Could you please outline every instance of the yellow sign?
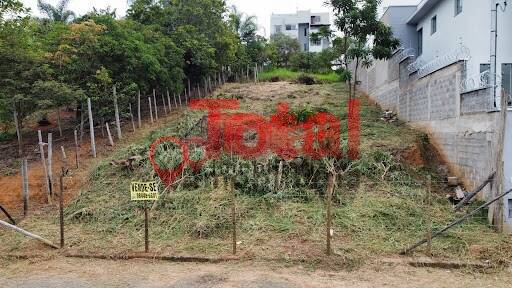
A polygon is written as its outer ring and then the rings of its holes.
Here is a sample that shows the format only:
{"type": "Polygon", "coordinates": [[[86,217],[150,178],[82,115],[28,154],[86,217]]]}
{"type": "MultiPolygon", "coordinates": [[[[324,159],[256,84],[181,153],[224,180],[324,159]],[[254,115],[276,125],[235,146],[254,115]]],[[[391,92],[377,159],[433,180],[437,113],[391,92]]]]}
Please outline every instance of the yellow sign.
{"type": "Polygon", "coordinates": [[[158,200],[159,195],[158,190],[158,185],[154,181],[152,182],[132,182],[131,185],[131,200],[134,201],[158,200]]]}

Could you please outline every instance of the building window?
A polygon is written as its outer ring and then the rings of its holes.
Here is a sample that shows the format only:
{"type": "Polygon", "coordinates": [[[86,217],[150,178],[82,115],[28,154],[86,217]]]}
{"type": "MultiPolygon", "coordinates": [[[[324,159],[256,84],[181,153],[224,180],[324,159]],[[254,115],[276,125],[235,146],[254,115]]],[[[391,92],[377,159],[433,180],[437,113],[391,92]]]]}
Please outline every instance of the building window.
{"type": "Polygon", "coordinates": [[[432,34],[436,33],[437,29],[437,16],[435,16],[431,18],[431,34],[432,34]]]}
{"type": "Polygon", "coordinates": [[[316,46],[320,46],[321,44],[321,39],[316,39],[311,41],[312,45],[316,46]]]}
{"type": "Polygon", "coordinates": [[[423,29],[419,29],[417,32],[417,54],[418,56],[422,55],[423,39],[423,29]]]}
{"type": "Polygon", "coordinates": [[[304,36],[307,37],[308,35],[308,28],[305,28],[304,31],[304,36]]]}
{"type": "Polygon", "coordinates": [[[316,24],[321,22],[321,17],[319,16],[311,16],[311,24],[316,24]]]}
{"type": "Polygon", "coordinates": [[[463,0],[455,0],[455,16],[456,16],[462,12],[463,8],[463,0]]]}
{"type": "Polygon", "coordinates": [[[282,25],[276,25],[275,28],[275,32],[277,33],[281,33],[282,31],[282,25]]]}
{"type": "Polygon", "coordinates": [[[288,31],[292,30],[296,30],[296,26],[291,24],[287,24],[286,26],[286,30],[288,31]]]}

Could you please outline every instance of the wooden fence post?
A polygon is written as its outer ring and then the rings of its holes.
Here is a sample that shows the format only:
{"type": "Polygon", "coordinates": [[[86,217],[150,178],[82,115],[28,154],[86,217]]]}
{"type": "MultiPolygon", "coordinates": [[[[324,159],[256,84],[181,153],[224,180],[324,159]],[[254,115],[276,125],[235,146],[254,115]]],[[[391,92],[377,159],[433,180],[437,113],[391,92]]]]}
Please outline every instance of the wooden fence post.
{"type": "Polygon", "coordinates": [[[53,161],[53,140],[52,133],[48,133],[48,151],[47,155],[48,175],[49,189],[50,193],[50,197],[53,196],[53,172],[52,167],[53,161]]]}
{"type": "Polygon", "coordinates": [[[152,102],[151,97],[148,97],[149,107],[150,116],[151,120],[151,123],[154,123],[154,121],[152,109],[152,102]]]}
{"type": "Polygon", "coordinates": [[[79,169],[80,155],[80,146],[78,140],[77,130],[75,128],[74,132],[75,148],[75,154],[76,168],[79,169]]]}
{"type": "Polygon", "coordinates": [[[92,153],[94,158],[96,158],[97,154],[96,153],[96,146],[94,132],[94,123],[93,119],[92,108],[91,99],[89,98],[87,99],[88,105],[88,109],[89,121],[90,129],[91,147],[92,153]]]}
{"type": "Polygon", "coordinates": [[[64,232],[64,214],[63,210],[64,202],[64,188],[63,181],[65,174],[67,170],[63,166],[60,176],[60,188],[59,203],[59,207],[60,237],[60,249],[64,248],[65,243],[64,232]]]}
{"type": "Polygon", "coordinates": [[[138,92],[138,97],[137,101],[138,107],[137,106],[138,118],[138,126],[140,129],[142,125],[141,118],[141,98],[140,89],[138,92]]]}
{"type": "Polygon", "coordinates": [[[231,192],[232,200],[231,207],[232,227],[232,249],[233,255],[237,255],[237,227],[236,206],[236,191],[234,187],[234,179],[232,178],[231,177],[229,183],[231,192]]]}
{"type": "Polygon", "coordinates": [[[60,138],[61,137],[63,136],[61,122],[61,114],[60,107],[57,107],[57,121],[60,138]]]}
{"type": "Polygon", "coordinates": [[[42,134],[41,130],[38,130],[39,149],[41,157],[41,163],[43,168],[44,174],[44,183],[46,184],[48,199],[49,202],[50,200],[50,191],[48,179],[48,173],[47,169],[45,153],[44,148],[44,143],[42,138],[42,134]]]}
{"type": "Polygon", "coordinates": [[[164,114],[167,116],[168,115],[167,110],[165,97],[162,91],[161,98],[162,96],[162,101],[164,110],[164,114]]]}
{"type": "Polygon", "coordinates": [[[131,119],[132,129],[134,133],[136,129],[135,126],[134,117],[132,109],[131,103],[129,103],[129,111],[131,119]]]}
{"type": "Polygon", "coordinates": [[[428,175],[427,180],[427,190],[426,201],[426,205],[427,227],[427,233],[426,237],[427,241],[427,254],[429,257],[432,256],[432,225],[431,204],[431,177],[432,176],[428,175]]]}
{"type": "Polygon", "coordinates": [[[154,109],[155,121],[158,121],[158,109],[156,97],[156,91],[157,90],[153,89],[153,95],[154,105],[154,109]]]}
{"type": "Polygon", "coordinates": [[[116,87],[114,84],[113,89],[115,114],[116,126],[118,139],[122,139],[122,134],[120,122],[119,110],[117,98],[116,87]]]}
{"type": "Polygon", "coordinates": [[[169,112],[170,113],[171,113],[171,109],[172,105],[171,104],[171,100],[168,88],[166,91],[168,104],[169,112]]]}
{"type": "Polygon", "coordinates": [[[24,216],[26,217],[28,213],[29,207],[29,191],[28,170],[28,162],[26,158],[25,157],[22,161],[22,167],[21,167],[23,186],[23,200],[24,216]]]}
{"type": "Polygon", "coordinates": [[[81,116],[80,125],[80,143],[82,143],[84,134],[84,125],[85,119],[84,121],[85,116],[84,105],[82,101],[81,106],[81,113],[80,118],[81,116]]]}
{"type": "Polygon", "coordinates": [[[65,151],[64,146],[59,147],[61,148],[62,165],[67,169],[68,169],[68,161],[67,156],[65,151]]]}
{"type": "Polygon", "coordinates": [[[23,147],[22,134],[20,122],[18,117],[18,113],[15,106],[14,113],[14,118],[17,135],[18,141],[18,152],[19,156],[22,156],[23,154],[23,147]]]}
{"type": "Polygon", "coordinates": [[[112,136],[110,130],[108,121],[106,122],[105,123],[105,124],[107,132],[109,142],[110,146],[114,146],[114,144],[112,136]]]}
{"type": "Polygon", "coordinates": [[[331,255],[332,251],[331,245],[332,233],[332,228],[331,230],[332,222],[331,207],[332,203],[332,199],[336,178],[336,174],[332,172],[330,172],[328,178],[328,184],[326,194],[327,198],[326,205],[327,209],[326,214],[326,244],[327,248],[326,253],[329,257],[331,255]]]}

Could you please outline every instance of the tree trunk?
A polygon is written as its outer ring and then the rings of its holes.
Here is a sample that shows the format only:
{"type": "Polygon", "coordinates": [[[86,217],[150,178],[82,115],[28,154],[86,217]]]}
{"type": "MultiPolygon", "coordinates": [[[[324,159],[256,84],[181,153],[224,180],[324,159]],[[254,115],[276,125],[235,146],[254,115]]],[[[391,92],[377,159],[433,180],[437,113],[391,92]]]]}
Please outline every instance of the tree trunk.
{"type": "Polygon", "coordinates": [[[357,82],[358,80],[357,75],[359,63],[359,58],[356,58],[356,64],[354,72],[354,84],[352,94],[353,92],[353,97],[351,98],[355,99],[356,98],[357,82]]]}

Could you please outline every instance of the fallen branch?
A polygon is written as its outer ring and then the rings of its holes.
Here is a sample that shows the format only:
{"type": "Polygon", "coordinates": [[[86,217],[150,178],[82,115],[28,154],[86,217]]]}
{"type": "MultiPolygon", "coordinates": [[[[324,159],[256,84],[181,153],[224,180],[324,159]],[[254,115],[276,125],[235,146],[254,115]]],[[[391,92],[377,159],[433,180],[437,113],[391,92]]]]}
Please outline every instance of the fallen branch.
{"type": "Polygon", "coordinates": [[[59,249],[59,247],[51,242],[51,241],[45,239],[37,235],[33,234],[14,225],[8,223],[4,221],[0,220],[0,226],[4,226],[4,227],[14,231],[22,234],[28,237],[39,241],[54,249],[59,249]]]}
{"type": "Polygon", "coordinates": [[[5,209],[0,205],[0,210],[3,211],[3,212],[7,217],[12,224],[12,225],[16,225],[16,222],[15,221],[5,209]]]}
{"type": "MultiPolygon", "coordinates": [[[[482,209],[487,207],[512,192],[512,189],[511,189],[482,205],[467,214],[461,218],[453,222],[444,228],[432,234],[431,238],[429,239],[432,239],[442,234],[448,230],[463,222],[464,221],[474,215],[482,209]]],[[[427,239],[423,239],[400,252],[401,255],[407,254],[423,244],[427,243],[427,239]]]]}
{"type": "Polygon", "coordinates": [[[116,254],[112,255],[100,254],[78,254],[68,253],[63,256],[72,258],[93,259],[119,260],[140,259],[145,259],[162,260],[176,262],[186,262],[209,263],[216,263],[239,260],[241,258],[232,256],[228,257],[221,257],[213,258],[197,256],[178,256],[160,255],[151,253],[125,254],[116,254]]]}

